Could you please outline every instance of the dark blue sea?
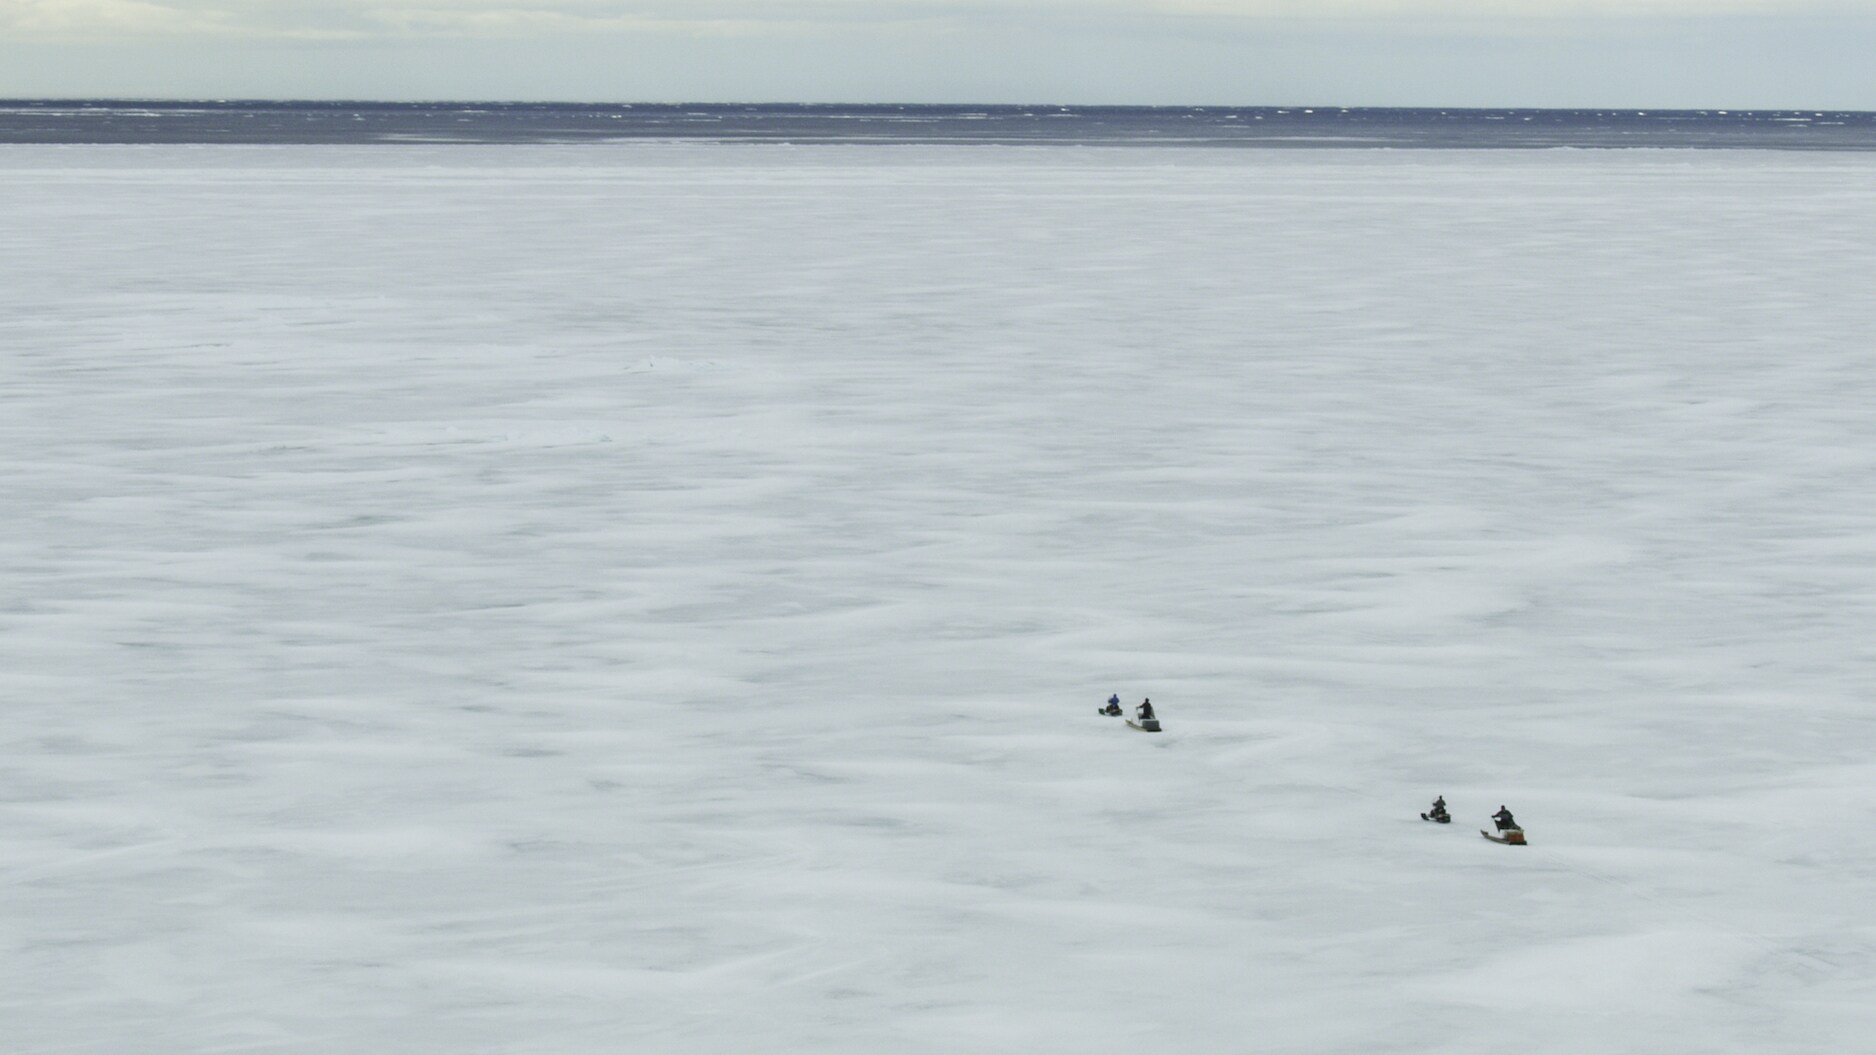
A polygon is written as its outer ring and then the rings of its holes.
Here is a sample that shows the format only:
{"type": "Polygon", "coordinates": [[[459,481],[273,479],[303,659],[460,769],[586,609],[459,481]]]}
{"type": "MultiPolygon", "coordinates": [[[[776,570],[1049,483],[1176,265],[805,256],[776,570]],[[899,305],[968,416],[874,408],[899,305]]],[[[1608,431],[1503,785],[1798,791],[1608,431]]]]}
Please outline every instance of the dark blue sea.
{"type": "Polygon", "coordinates": [[[813,144],[920,144],[1157,146],[1311,149],[1362,148],[1514,149],[1555,148],[1658,148],[1876,151],[1876,112],[1818,110],[1759,111],[1242,107],[967,106],[945,105],[434,103],[298,101],[218,101],[0,100],[0,144],[178,144],[563,143],[641,140],[813,144]]]}

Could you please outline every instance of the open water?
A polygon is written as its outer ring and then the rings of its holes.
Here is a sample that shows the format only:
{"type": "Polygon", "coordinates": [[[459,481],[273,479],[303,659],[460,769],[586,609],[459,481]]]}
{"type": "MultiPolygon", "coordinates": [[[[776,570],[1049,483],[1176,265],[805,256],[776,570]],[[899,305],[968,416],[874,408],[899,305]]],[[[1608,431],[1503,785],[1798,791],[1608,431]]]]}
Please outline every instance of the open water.
{"type": "Polygon", "coordinates": [[[1242,107],[1154,107],[734,104],[402,103],[327,101],[210,101],[0,100],[0,143],[61,144],[280,144],[430,142],[489,144],[645,140],[863,144],[1146,145],[1277,148],[1706,148],[1857,151],[1876,150],[1876,112],[1814,110],[1746,111],[1242,107]]]}

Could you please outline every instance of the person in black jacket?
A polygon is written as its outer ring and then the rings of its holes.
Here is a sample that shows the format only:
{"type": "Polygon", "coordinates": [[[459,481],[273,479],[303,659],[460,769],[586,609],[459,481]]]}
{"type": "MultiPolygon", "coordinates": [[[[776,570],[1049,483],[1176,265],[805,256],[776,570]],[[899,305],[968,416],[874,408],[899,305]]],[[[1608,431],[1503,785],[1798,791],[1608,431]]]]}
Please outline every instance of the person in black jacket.
{"type": "Polygon", "coordinates": [[[1137,711],[1138,718],[1142,721],[1153,720],[1156,716],[1150,698],[1143,698],[1142,704],[1138,706],[1137,711]]]}
{"type": "Polygon", "coordinates": [[[1500,810],[1491,816],[1499,831],[1521,830],[1509,810],[1501,804],[1500,810]]]}
{"type": "Polygon", "coordinates": [[[1426,819],[1438,821],[1450,819],[1443,796],[1438,796],[1434,801],[1429,811],[1423,815],[1426,819]]]}

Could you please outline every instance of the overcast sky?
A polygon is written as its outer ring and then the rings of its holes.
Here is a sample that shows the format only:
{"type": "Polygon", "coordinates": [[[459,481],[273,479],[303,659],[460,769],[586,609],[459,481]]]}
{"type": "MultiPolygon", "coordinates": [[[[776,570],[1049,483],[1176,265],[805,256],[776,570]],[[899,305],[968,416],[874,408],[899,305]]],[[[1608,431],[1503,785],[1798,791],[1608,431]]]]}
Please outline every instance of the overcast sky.
{"type": "Polygon", "coordinates": [[[634,101],[1031,102],[1148,104],[1746,107],[1876,108],[1876,0],[0,0],[0,97],[535,99],[634,101]]]}

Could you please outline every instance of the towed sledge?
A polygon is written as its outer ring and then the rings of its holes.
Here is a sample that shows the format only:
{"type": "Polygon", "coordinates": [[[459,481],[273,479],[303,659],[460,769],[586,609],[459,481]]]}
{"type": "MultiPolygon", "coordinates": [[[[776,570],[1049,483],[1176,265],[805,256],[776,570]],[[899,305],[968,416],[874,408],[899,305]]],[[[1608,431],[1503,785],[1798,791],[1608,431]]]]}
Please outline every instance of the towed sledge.
{"type": "Polygon", "coordinates": [[[1156,733],[1161,731],[1160,721],[1156,718],[1150,718],[1137,721],[1128,717],[1125,724],[1137,730],[1156,733]]]}
{"type": "Polygon", "coordinates": [[[1423,821],[1431,821],[1442,824],[1447,824],[1451,823],[1451,818],[1449,814],[1445,815],[1432,815],[1423,811],[1420,815],[1423,821]]]}
{"type": "Polygon", "coordinates": [[[1480,834],[1489,840],[1501,844],[1521,846],[1527,845],[1524,832],[1520,829],[1515,828],[1506,830],[1496,836],[1481,829],[1480,834]]]}

